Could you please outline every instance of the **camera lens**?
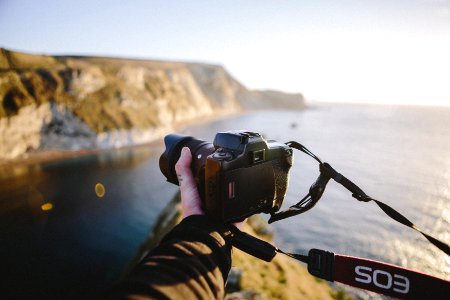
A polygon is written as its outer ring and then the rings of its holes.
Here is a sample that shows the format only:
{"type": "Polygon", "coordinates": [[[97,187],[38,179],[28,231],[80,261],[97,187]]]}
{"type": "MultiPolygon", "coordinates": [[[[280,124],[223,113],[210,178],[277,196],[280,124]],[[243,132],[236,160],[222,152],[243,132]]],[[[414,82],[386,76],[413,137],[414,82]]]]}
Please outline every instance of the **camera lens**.
{"type": "Polygon", "coordinates": [[[161,156],[159,162],[160,169],[169,182],[178,185],[178,179],[175,170],[175,165],[179,158],[183,147],[187,147],[190,149],[192,156],[191,168],[194,176],[199,182],[199,177],[202,177],[201,171],[205,165],[206,157],[210,154],[214,152],[214,148],[213,144],[184,135],[176,134],[169,134],[164,139],[166,148],[164,153],[161,156]]]}

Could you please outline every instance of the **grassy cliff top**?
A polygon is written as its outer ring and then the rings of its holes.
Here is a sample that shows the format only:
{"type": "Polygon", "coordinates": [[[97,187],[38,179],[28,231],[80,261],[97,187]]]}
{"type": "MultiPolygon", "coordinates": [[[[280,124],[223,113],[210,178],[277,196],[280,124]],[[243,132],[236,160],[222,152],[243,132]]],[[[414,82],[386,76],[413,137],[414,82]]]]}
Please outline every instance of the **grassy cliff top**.
{"type": "Polygon", "coordinates": [[[223,66],[210,64],[102,57],[78,56],[60,56],[38,55],[16,52],[0,48],[0,122],[0,141],[4,146],[0,151],[0,160],[20,157],[28,153],[49,149],[61,150],[102,148],[128,146],[146,143],[159,139],[179,124],[221,115],[237,113],[243,110],[266,109],[300,109],[304,107],[303,95],[269,91],[255,91],[249,90],[229,74],[223,66]]]}
{"type": "MultiPolygon", "coordinates": [[[[265,262],[235,248],[233,248],[232,259],[232,268],[237,270],[241,274],[237,284],[239,288],[228,292],[225,298],[229,300],[240,299],[287,299],[315,299],[319,300],[328,299],[349,299],[347,295],[343,292],[334,290],[323,280],[316,278],[309,274],[305,266],[289,257],[280,254],[276,255],[272,262],[265,262]]],[[[130,271],[145,253],[157,245],[161,238],[176,224],[181,221],[180,200],[180,196],[178,193],[166,207],[156,222],[149,236],[148,240],[143,243],[140,250],[123,273],[125,274],[130,271]]],[[[250,218],[244,225],[243,231],[271,243],[272,239],[272,233],[268,230],[265,221],[257,215],[250,218]]]]}

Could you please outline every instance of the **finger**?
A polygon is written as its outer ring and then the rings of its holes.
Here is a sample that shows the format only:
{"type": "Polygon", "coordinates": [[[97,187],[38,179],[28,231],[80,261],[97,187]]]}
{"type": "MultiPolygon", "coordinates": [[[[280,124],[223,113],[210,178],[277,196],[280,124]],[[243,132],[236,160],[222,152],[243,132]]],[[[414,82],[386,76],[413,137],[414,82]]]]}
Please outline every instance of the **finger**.
{"type": "Polygon", "coordinates": [[[203,214],[201,207],[201,202],[197,187],[197,185],[192,173],[191,168],[192,157],[189,148],[184,147],[181,152],[180,158],[179,159],[175,166],[175,169],[179,183],[181,196],[181,203],[184,217],[194,214],[203,214]]]}
{"type": "Polygon", "coordinates": [[[192,187],[196,187],[195,179],[194,178],[191,169],[191,165],[192,157],[189,148],[185,147],[184,147],[181,152],[180,158],[179,159],[175,166],[175,169],[180,187],[182,193],[187,190],[186,188],[190,189],[192,187]]]}

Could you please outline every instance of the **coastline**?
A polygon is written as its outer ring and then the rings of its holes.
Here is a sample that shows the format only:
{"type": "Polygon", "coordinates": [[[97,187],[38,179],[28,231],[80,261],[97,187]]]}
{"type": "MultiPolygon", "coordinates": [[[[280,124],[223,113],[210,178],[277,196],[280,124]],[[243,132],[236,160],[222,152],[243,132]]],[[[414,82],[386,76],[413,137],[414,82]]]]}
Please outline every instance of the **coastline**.
{"type": "MultiPolygon", "coordinates": [[[[155,135],[154,139],[148,142],[118,147],[112,147],[72,150],[60,150],[56,149],[48,150],[39,150],[23,154],[22,156],[9,160],[0,160],[0,171],[3,172],[10,170],[17,166],[30,166],[36,164],[56,161],[78,157],[106,152],[117,149],[124,149],[149,147],[153,147],[159,145],[163,145],[163,139],[164,135],[155,135]]],[[[219,111],[207,116],[196,117],[191,119],[179,122],[171,126],[173,132],[177,131],[181,131],[187,127],[193,125],[205,124],[209,122],[250,113],[252,111],[246,110],[238,110],[240,111],[233,112],[219,111]]]]}

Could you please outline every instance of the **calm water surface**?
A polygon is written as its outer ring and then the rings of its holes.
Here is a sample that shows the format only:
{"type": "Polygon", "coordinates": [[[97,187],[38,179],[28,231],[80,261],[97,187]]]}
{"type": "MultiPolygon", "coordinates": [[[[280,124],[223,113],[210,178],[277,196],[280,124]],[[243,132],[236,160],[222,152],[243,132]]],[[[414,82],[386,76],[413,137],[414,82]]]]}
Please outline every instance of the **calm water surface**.
{"type": "MultiPolygon", "coordinates": [[[[158,161],[163,146],[112,151],[50,163],[22,166],[0,174],[0,224],[1,252],[5,265],[1,270],[5,291],[33,292],[39,295],[93,295],[114,281],[147,235],[157,216],[176,191],[176,187],[166,182],[159,170],[158,161]],[[102,198],[94,189],[99,182],[105,187],[105,194],[102,198]]],[[[354,105],[326,105],[299,112],[279,111],[253,113],[186,128],[183,132],[211,142],[216,132],[238,129],[258,131],[268,138],[284,142],[296,139],[357,184],[369,195],[390,205],[403,213],[422,229],[450,244],[450,108],[440,108],[354,105]]],[[[276,232],[276,243],[283,249],[302,253],[312,248],[320,248],[338,253],[375,259],[410,267],[450,279],[450,260],[420,235],[390,219],[373,203],[360,203],[338,184],[330,182],[324,195],[317,205],[309,212],[271,225],[276,232]]],[[[319,173],[316,161],[297,151],[294,166],[291,172],[289,189],[284,202],[284,208],[297,202],[306,192],[319,173]]]]}
{"type": "MultiPolygon", "coordinates": [[[[263,112],[212,123],[207,129],[203,126],[192,128],[188,132],[210,139],[215,131],[243,128],[260,131],[268,138],[286,142],[292,140],[301,142],[322,159],[360,186],[367,194],[396,208],[421,228],[450,244],[450,108],[349,105],[319,106],[303,112],[263,112]]],[[[362,203],[351,197],[350,193],[332,180],[318,204],[308,213],[273,224],[277,234],[277,241],[280,247],[301,252],[316,247],[339,253],[377,259],[410,267],[450,279],[450,260],[419,234],[390,219],[373,203],[362,203]]],[[[290,178],[290,186],[284,202],[285,207],[298,202],[318,175],[318,165],[314,160],[297,151],[295,155],[295,162],[290,178]]]]}

